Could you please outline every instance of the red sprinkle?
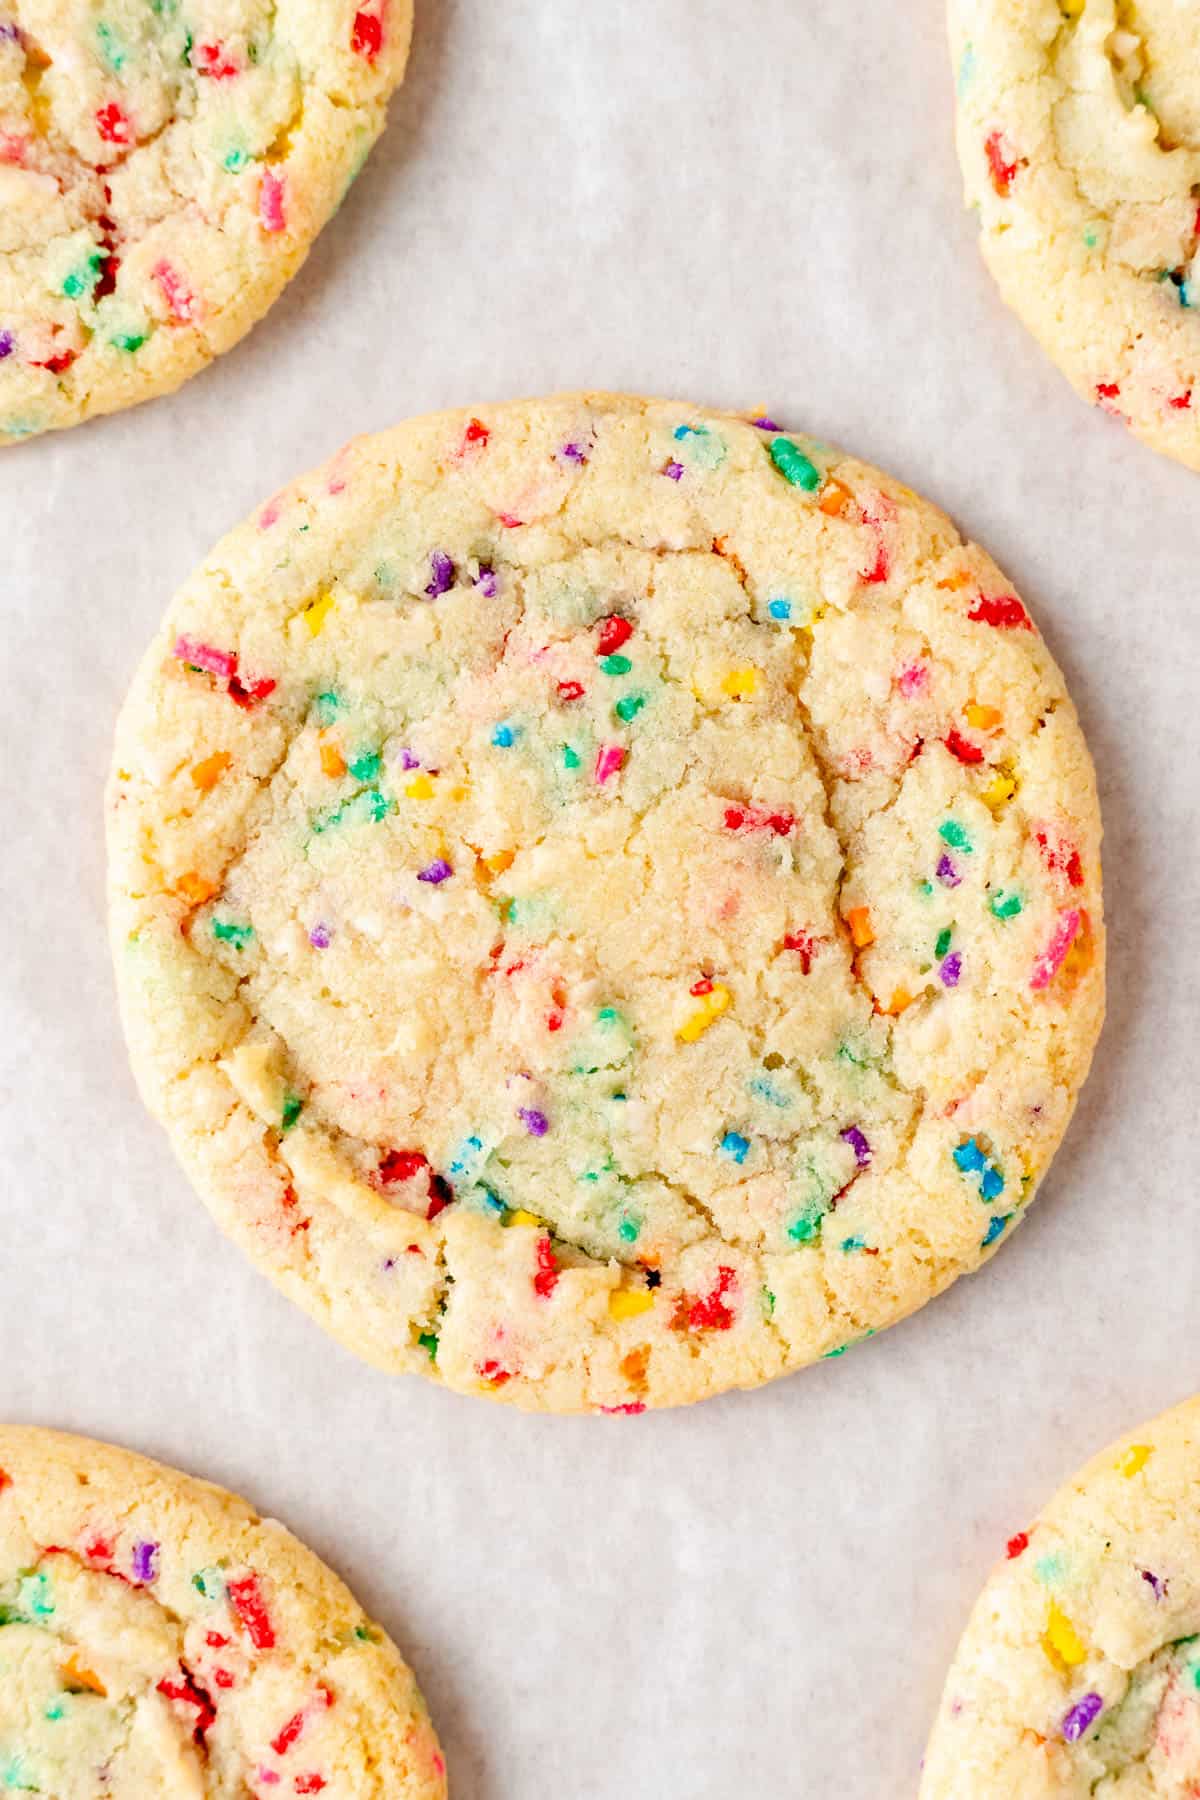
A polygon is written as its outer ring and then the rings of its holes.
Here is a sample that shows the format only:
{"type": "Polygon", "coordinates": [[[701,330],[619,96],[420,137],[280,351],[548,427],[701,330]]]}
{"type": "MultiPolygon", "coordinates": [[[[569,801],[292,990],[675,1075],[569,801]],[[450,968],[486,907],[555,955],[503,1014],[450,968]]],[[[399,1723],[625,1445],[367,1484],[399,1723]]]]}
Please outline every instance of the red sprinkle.
{"type": "Polygon", "coordinates": [[[227,691],[231,699],[241,708],[248,710],[259,704],[275,690],[277,683],[273,678],[264,678],[246,684],[235,674],[230,680],[227,691]]]}
{"type": "Polygon", "coordinates": [[[562,1029],[564,1019],[562,1014],[557,1012],[548,1015],[546,1023],[548,1031],[552,1032],[556,1032],[562,1029]]]}
{"type": "Polygon", "coordinates": [[[723,1298],[736,1287],[736,1273],[731,1267],[720,1265],[717,1272],[717,1284],[708,1296],[693,1299],[685,1293],[678,1297],[671,1324],[674,1329],[713,1330],[729,1330],[735,1322],[735,1314],[723,1298]]]}
{"type": "Polygon", "coordinates": [[[226,1690],[232,1688],[235,1684],[233,1675],[225,1669],[218,1668],[213,1671],[213,1681],[218,1688],[226,1690]]]}
{"type": "Polygon", "coordinates": [[[1006,1548],[1006,1555],[1009,1560],[1017,1558],[1027,1549],[1029,1542],[1029,1535],[1025,1532],[1019,1532],[1008,1541],[1006,1548]]]}
{"type": "Polygon", "coordinates": [[[210,1697],[184,1664],[180,1663],[181,1679],[165,1677],[157,1683],[157,1691],[166,1698],[195,1708],[198,1714],[192,1735],[198,1744],[203,1744],[206,1732],[216,1719],[216,1709],[210,1697]]]}
{"type": "Polygon", "coordinates": [[[13,1484],[11,1478],[4,1469],[0,1468],[0,1495],[13,1484]]]}
{"type": "Polygon", "coordinates": [[[462,442],[456,456],[460,459],[465,456],[469,450],[476,448],[483,449],[490,439],[490,431],[479,419],[473,417],[468,423],[464,431],[462,442]]]}
{"type": "Polygon", "coordinates": [[[229,57],[222,44],[218,43],[198,45],[193,54],[192,62],[198,73],[218,80],[227,79],[237,76],[240,72],[238,64],[229,57]]]}
{"type": "Polygon", "coordinates": [[[208,1631],[205,1638],[206,1645],[211,1648],[222,1648],[227,1646],[231,1641],[226,1635],[213,1631],[208,1631]]]}
{"type": "Polygon", "coordinates": [[[1102,401],[1114,400],[1120,396],[1121,389],[1119,383],[1097,383],[1095,390],[1098,399],[1102,401]]]}
{"type": "Polygon", "coordinates": [[[431,1221],[447,1208],[452,1199],[452,1191],[444,1178],[438,1175],[431,1175],[429,1189],[429,1203],[425,1217],[431,1221]]]}
{"type": "Polygon", "coordinates": [[[98,110],[95,116],[96,127],[102,140],[116,146],[129,146],[133,141],[133,131],[131,123],[120,107],[114,102],[109,102],[98,110]]]}
{"type": "Polygon", "coordinates": [[[260,222],[266,233],[277,234],[286,230],[286,217],[284,203],[284,181],[269,167],[265,167],[262,172],[259,189],[258,204],[260,222]]]}
{"type": "Polygon", "coordinates": [[[559,1279],[559,1271],[550,1237],[546,1234],[538,1238],[537,1249],[537,1268],[533,1282],[535,1291],[541,1298],[548,1298],[553,1291],[559,1279]]]}
{"type": "Polygon", "coordinates": [[[260,1649],[273,1648],[277,1640],[259,1589],[257,1576],[253,1573],[226,1583],[226,1591],[236,1614],[246,1629],[255,1648],[260,1649]]]}
{"type": "Polygon", "coordinates": [[[961,735],[956,728],[952,728],[943,741],[948,749],[961,763],[968,765],[981,764],[984,760],[984,751],[961,735]]]}
{"type": "Polygon", "coordinates": [[[633,626],[629,621],[618,615],[611,615],[600,622],[597,650],[597,656],[607,656],[614,653],[633,636],[633,626]]]}
{"type": "Polygon", "coordinates": [[[646,1408],[644,1401],[610,1406],[601,1406],[599,1410],[604,1414],[612,1416],[624,1415],[631,1416],[638,1415],[645,1412],[646,1408]]]}
{"type": "Polygon", "coordinates": [[[1169,406],[1176,410],[1190,410],[1192,400],[1192,389],[1190,388],[1181,394],[1170,398],[1169,406]]]}
{"type": "Polygon", "coordinates": [[[312,1794],[321,1791],[326,1785],[325,1779],[319,1773],[309,1773],[295,1777],[294,1789],[297,1794],[312,1794]]]}
{"type": "Polygon", "coordinates": [[[690,987],[689,991],[692,996],[700,996],[710,994],[713,990],[713,983],[711,978],[704,977],[698,980],[690,987]]]}
{"type": "Polygon", "coordinates": [[[389,1150],[382,1159],[378,1167],[378,1177],[386,1186],[412,1179],[429,1166],[427,1159],[421,1152],[389,1150]]]}
{"type": "Polygon", "coordinates": [[[787,934],[783,941],[783,949],[798,952],[801,959],[802,974],[807,975],[810,971],[818,940],[808,934],[800,932],[787,934]]]}
{"type": "Polygon", "coordinates": [[[975,606],[968,614],[970,621],[986,623],[997,628],[1019,628],[1033,630],[1032,622],[1022,603],[1013,594],[988,598],[981,595],[975,606]]]}
{"type": "Polygon", "coordinates": [[[60,374],[66,371],[77,358],[78,352],[72,349],[67,349],[40,361],[34,360],[31,366],[43,368],[53,374],[60,374]]]}
{"type": "Polygon", "coordinates": [[[299,1738],[304,1728],[305,1716],[303,1711],[299,1711],[290,1718],[271,1742],[271,1748],[277,1756],[283,1756],[299,1738]]]}
{"type": "Polygon", "coordinates": [[[477,1366],[476,1371],[480,1377],[490,1382],[495,1386],[501,1386],[512,1378],[512,1372],[504,1369],[502,1365],[494,1359],[490,1359],[477,1366]]]}
{"type": "Polygon", "coordinates": [[[560,681],[557,685],[557,694],[560,701],[564,703],[568,703],[582,698],[585,692],[583,685],[576,680],[560,681]]]}
{"type": "Polygon", "coordinates": [[[887,581],[890,571],[890,561],[886,547],[881,539],[877,547],[875,559],[870,568],[861,572],[860,579],[865,585],[876,585],[887,581]]]}
{"type": "Polygon", "coordinates": [[[383,36],[381,19],[376,15],[363,11],[357,11],[354,17],[352,29],[351,44],[353,50],[370,62],[374,61],[381,49],[383,36]]]}
{"type": "Polygon", "coordinates": [[[795,820],[792,815],[779,812],[767,812],[755,807],[727,808],[724,813],[724,823],[727,830],[736,831],[743,829],[768,829],[779,836],[787,836],[794,829],[795,820]]]}
{"type": "Polygon", "coordinates": [[[1009,197],[1017,172],[1024,164],[1010,149],[1001,131],[995,129],[985,141],[985,150],[995,192],[1002,198],[1009,197]]]}
{"type": "Polygon", "coordinates": [[[1056,844],[1050,843],[1046,830],[1038,830],[1035,835],[1046,865],[1052,872],[1065,874],[1071,887],[1082,887],[1084,878],[1080,853],[1069,841],[1063,840],[1056,844]]]}

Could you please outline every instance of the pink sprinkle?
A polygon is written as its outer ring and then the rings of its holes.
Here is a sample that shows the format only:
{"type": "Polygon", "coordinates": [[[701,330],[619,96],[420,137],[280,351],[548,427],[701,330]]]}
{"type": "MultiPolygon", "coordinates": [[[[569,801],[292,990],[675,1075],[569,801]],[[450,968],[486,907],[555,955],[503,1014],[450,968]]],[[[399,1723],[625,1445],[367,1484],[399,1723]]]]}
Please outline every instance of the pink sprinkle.
{"type": "Polygon", "coordinates": [[[434,1751],[432,1757],[432,1765],[436,1774],[440,1776],[445,1773],[445,1763],[443,1758],[438,1752],[434,1751]]]}
{"type": "Polygon", "coordinates": [[[1060,914],[1058,923],[1049,943],[1036,960],[1030,984],[1031,988],[1038,990],[1046,988],[1060,968],[1079,932],[1081,924],[1081,913],[1074,908],[1060,914]]]}
{"type": "Polygon", "coordinates": [[[237,653],[226,652],[181,634],[176,642],[173,653],[176,658],[191,666],[199,668],[222,679],[231,680],[237,673],[237,653]]]}
{"type": "Polygon", "coordinates": [[[24,163],[29,140],[15,133],[0,131],[0,163],[19,165],[24,163]]]}
{"type": "Polygon", "coordinates": [[[898,677],[897,685],[904,696],[908,697],[926,685],[928,678],[928,667],[921,662],[905,668],[898,677]]]}
{"type": "Polygon", "coordinates": [[[624,764],[626,757],[626,750],[618,745],[609,745],[601,748],[597,756],[595,768],[595,779],[598,784],[603,784],[620,771],[624,764]]]}
{"type": "Polygon", "coordinates": [[[281,1778],[277,1772],[260,1766],[256,1771],[256,1780],[263,1785],[277,1785],[281,1778]]]}
{"type": "Polygon", "coordinates": [[[625,1415],[631,1416],[640,1414],[645,1412],[646,1408],[644,1402],[635,1402],[612,1406],[601,1406],[599,1410],[604,1414],[612,1416],[625,1415]]]}
{"type": "Polygon", "coordinates": [[[284,205],[284,182],[282,177],[277,177],[271,167],[266,167],[262,173],[259,190],[259,216],[263,229],[271,234],[281,233],[287,228],[284,205]]]}
{"type": "Polygon", "coordinates": [[[260,531],[265,531],[271,528],[279,519],[282,505],[282,496],[276,496],[263,508],[258,517],[257,523],[260,531]]]}
{"type": "Polygon", "coordinates": [[[522,526],[522,520],[516,516],[502,512],[497,514],[500,523],[508,529],[516,529],[522,526]]]}
{"type": "Polygon", "coordinates": [[[195,297],[176,270],[166,260],[160,260],[152,270],[153,277],[158,282],[172,316],[176,321],[185,322],[193,319],[195,311],[195,297]]]}

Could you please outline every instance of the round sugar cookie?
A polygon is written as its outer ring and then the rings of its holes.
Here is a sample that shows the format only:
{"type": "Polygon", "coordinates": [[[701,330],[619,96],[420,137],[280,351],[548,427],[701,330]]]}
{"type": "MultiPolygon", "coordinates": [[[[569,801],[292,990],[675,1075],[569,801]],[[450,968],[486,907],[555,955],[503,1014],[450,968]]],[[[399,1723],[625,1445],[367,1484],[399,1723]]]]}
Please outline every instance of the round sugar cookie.
{"type": "Polygon", "coordinates": [[[142,1091],[219,1221],[284,1290],[369,1360],[535,1408],[634,1411],[762,1382],[891,1324],[980,1262],[1020,1219],[1066,1125],[1101,1022],[1103,978],[1098,806],[1091,765],[1063,680],[1024,607],[987,557],[903,486],[773,424],[601,394],[422,419],[351,445],[227,537],[173,603],[123,708],[109,798],[112,933],[128,1038],[142,1091]]]}
{"type": "Polygon", "coordinates": [[[957,65],[959,146],[969,202],[979,208],[983,253],[1003,295],[1084,397],[1111,412],[1151,446],[1200,469],[1200,7],[1188,0],[950,0],[951,31],[957,65]]]}
{"type": "Polygon", "coordinates": [[[0,1426],[0,1789],[72,1800],[209,1800],[317,1795],[338,1800],[445,1800],[444,1763],[415,1680],[382,1630],[370,1622],[340,1580],[276,1521],[259,1518],[245,1500],[119,1448],[47,1430],[0,1426]]]}
{"type": "Polygon", "coordinates": [[[411,27],[410,0],[35,0],[0,0],[0,444],[169,392],[234,343],[263,315],[298,268],[384,125],[387,99],[403,75],[411,27]]]}
{"type": "Polygon", "coordinates": [[[973,1612],[951,1669],[924,1766],[921,1800],[1188,1800],[1200,1790],[1200,1400],[1192,1399],[1104,1451],[1055,1496],[1036,1523],[1013,1537],[973,1612]]]}

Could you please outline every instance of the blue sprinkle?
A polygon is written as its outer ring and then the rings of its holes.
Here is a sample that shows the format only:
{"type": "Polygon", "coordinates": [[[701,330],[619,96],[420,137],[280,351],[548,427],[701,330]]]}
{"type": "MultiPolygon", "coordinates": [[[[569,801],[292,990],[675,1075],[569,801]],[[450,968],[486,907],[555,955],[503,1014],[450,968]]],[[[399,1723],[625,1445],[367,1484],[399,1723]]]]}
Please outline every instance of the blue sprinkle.
{"type": "Polygon", "coordinates": [[[750,1140],[739,1133],[730,1131],[725,1134],[720,1143],[719,1148],[720,1152],[733,1160],[739,1165],[743,1164],[750,1150],[750,1140]]]}
{"type": "Polygon", "coordinates": [[[518,732],[511,726],[506,724],[499,724],[493,731],[491,741],[494,746],[504,748],[511,747],[515,741],[518,732]]]}
{"type": "Polygon", "coordinates": [[[993,1165],[986,1166],[981,1174],[980,1190],[981,1196],[986,1200],[994,1199],[1004,1190],[1005,1180],[1001,1171],[993,1165]]]}
{"type": "Polygon", "coordinates": [[[848,1252],[862,1251],[865,1247],[865,1242],[861,1237],[846,1237],[842,1242],[840,1247],[843,1252],[848,1252]]]}
{"type": "Polygon", "coordinates": [[[959,1170],[965,1173],[984,1169],[986,1165],[986,1158],[975,1138],[969,1138],[954,1150],[953,1159],[959,1170]]]}
{"type": "Polygon", "coordinates": [[[990,1222],[981,1247],[987,1247],[1000,1236],[1010,1221],[1012,1214],[1001,1216],[993,1216],[990,1222]]]}
{"type": "Polygon", "coordinates": [[[768,605],[768,612],[771,618],[783,621],[790,619],[792,611],[792,606],[790,601],[783,599],[772,599],[768,605]]]}

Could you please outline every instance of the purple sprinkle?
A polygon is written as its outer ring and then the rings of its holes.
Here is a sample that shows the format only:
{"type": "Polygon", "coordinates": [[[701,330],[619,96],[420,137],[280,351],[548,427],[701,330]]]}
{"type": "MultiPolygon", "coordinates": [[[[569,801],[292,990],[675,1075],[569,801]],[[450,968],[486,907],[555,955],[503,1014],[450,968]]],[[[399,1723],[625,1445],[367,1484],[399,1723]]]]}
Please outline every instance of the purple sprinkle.
{"type": "Polygon", "coordinates": [[[0,360],[4,360],[13,353],[14,346],[14,339],[10,330],[0,330],[0,360]]]}
{"type": "Polygon", "coordinates": [[[403,747],[399,753],[400,767],[405,770],[412,770],[420,767],[420,760],[408,747],[403,747]]]}
{"type": "Polygon", "coordinates": [[[19,27],[14,23],[0,23],[0,40],[5,39],[18,42],[21,40],[21,32],[19,27]]]}
{"type": "Polygon", "coordinates": [[[322,950],[328,947],[331,941],[332,933],[330,927],[323,922],[318,922],[309,933],[309,941],[313,948],[322,950]]]}
{"type": "Polygon", "coordinates": [[[452,866],[444,859],[439,858],[430,863],[427,867],[417,873],[417,881],[433,885],[438,885],[451,877],[453,873],[452,866]]]}
{"type": "Polygon", "coordinates": [[[954,888],[961,884],[961,878],[949,856],[943,853],[939,860],[936,871],[937,877],[944,885],[950,888],[954,888]]]}
{"type": "Polygon", "coordinates": [[[666,476],[676,482],[680,481],[684,473],[683,465],[673,460],[668,462],[663,471],[666,476]]]}
{"type": "Polygon", "coordinates": [[[151,1541],[140,1540],[134,1545],[132,1564],[133,1576],[139,1583],[152,1583],[157,1577],[157,1561],[159,1545],[151,1541]]]}
{"type": "Polygon", "coordinates": [[[544,1113],[536,1109],[518,1108],[518,1115],[525,1124],[530,1134],[539,1138],[545,1136],[549,1129],[549,1121],[544,1113]]]}
{"type": "Polygon", "coordinates": [[[1167,1582],[1159,1578],[1150,1571],[1142,1570],[1141,1574],[1142,1578],[1151,1588],[1157,1601],[1161,1601],[1166,1597],[1167,1587],[1167,1582]]]}
{"type": "Polygon", "coordinates": [[[475,584],[486,598],[494,598],[498,591],[498,581],[491,563],[480,563],[479,572],[475,584]]]}
{"type": "Polygon", "coordinates": [[[436,598],[444,594],[453,586],[455,575],[455,566],[449,555],[442,550],[435,550],[431,555],[430,560],[432,579],[423,591],[431,598],[436,598]]]}
{"type": "Polygon", "coordinates": [[[1094,1692],[1090,1692],[1068,1711],[1062,1722],[1062,1736],[1068,1742],[1074,1743],[1080,1739],[1089,1728],[1103,1708],[1103,1702],[1100,1696],[1094,1692]]]}
{"type": "Polygon", "coordinates": [[[871,1147],[863,1132],[856,1126],[849,1126],[839,1134],[841,1139],[853,1149],[857,1165],[860,1169],[870,1165],[872,1157],[871,1147]]]}
{"type": "Polygon", "coordinates": [[[581,465],[587,462],[587,456],[582,446],[573,441],[562,446],[558,455],[563,459],[581,465]]]}
{"type": "Polygon", "coordinates": [[[754,426],[762,430],[773,431],[778,431],[783,428],[775,421],[766,415],[758,418],[753,421],[754,426]]]}
{"type": "Polygon", "coordinates": [[[960,952],[953,952],[945,958],[941,965],[940,972],[942,983],[949,988],[957,987],[961,974],[962,960],[960,952]]]}

